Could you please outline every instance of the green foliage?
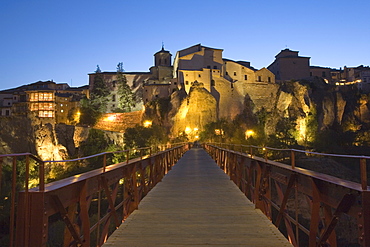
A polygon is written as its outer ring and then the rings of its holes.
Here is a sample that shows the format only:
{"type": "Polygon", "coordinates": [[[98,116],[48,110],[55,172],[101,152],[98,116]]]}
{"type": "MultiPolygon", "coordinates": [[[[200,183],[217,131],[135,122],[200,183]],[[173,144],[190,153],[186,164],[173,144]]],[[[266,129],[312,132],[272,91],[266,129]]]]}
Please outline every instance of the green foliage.
{"type": "Polygon", "coordinates": [[[137,125],[136,127],[132,128],[127,128],[124,134],[124,136],[126,148],[132,149],[137,148],[145,147],[154,146],[168,142],[168,138],[166,130],[164,127],[156,125],[151,125],[153,126],[147,128],[142,126],[137,125]]]}
{"type": "Polygon", "coordinates": [[[106,112],[107,106],[107,100],[110,93],[109,89],[104,79],[103,74],[100,73],[100,69],[98,67],[94,78],[93,87],[90,92],[90,99],[85,98],[80,101],[81,106],[80,113],[81,111],[80,122],[82,124],[92,126],[97,122],[102,113],[106,112]]]}
{"type": "Polygon", "coordinates": [[[102,114],[102,112],[94,105],[93,101],[90,100],[86,98],[85,98],[80,101],[81,106],[80,109],[81,116],[80,114],[80,123],[84,125],[93,126],[94,126],[102,114]]]}
{"type": "Polygon", "coordinates": [[[305,146],[312,145],[312,143],[314,143],[317,138],[318,130],[318,121],[316,111],[317,110],[313,107],[311,107],[310,112],[306,117],[305,119],[306,125],[306,129],[305,138],[304,143],[305,141],[305,146]]]}
{"type": "Polygon", "coordinates": [[[297,142],[295,138],[294,138],[296,130],[296,124],[294,120],[287,118],[280,118],[276,126],[275,134],[269,136],[267,142],[267,146],[278,148],[287,148],[292,147],[297,145],[297,142]]]}
{"type": "Polygon", "coordinates": [[[105,81],[102,73],[96,73],[94,79],[93,86],[91,90],[90,95],[93,100],[96,98],[100,98],[105,99],[110,94],[109,90],[105,81]]]}
{"type": "Polygon", "coordinates": [[[342,132],[337,130],[328,129],[323,131],[322,131],[318,134],[316,139],[314,145],[317,151],[321,152],[332,153],[347,153],[346,150],[350,147],[352,147],[355,141],[356,137],[356,133],[351,131],[342,132]]]}
{"type": "Polygon", "coordinates": [[[109,145],[109,144],[102,130],[94,129],[90,129],[89,132],[88,137],[80,146],[80,150],[82,151],[83,155],[83,156],[87,156],[103,152],[105,150],[106,150],[109,145]]]}
{"type": "Polygon", "coordinates": [[[158,98],[156,101],[158,109],[162,118],[166,118],[164,117],[167,116],[171,109],[170,97],[166,98],[158,98]]]}
{"type": "Polygon", "coordinates": [[[122,71],[118,70],[117,73],[117,81],[118,89],[117,93],[119,104],[119,108],[123,110],[122,111],[126,112],[130,112],[132,109],[136,104],[136,97],[134,93],[132,91],[130,87],[127,83],[127,81],[126,77],[123,73],[122,71]]]}

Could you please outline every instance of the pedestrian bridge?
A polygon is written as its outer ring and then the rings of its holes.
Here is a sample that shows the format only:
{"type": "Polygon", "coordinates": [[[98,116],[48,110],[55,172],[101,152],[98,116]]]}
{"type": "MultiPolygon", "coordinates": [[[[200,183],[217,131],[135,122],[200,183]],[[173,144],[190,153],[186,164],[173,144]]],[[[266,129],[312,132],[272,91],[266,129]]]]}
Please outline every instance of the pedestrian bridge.
{"type": "MultiPolygon", "coordinates": [[[[10,246],[105,246],[178,246],[187,245],[204,246],[208,245],[233,246],[370,246],[370,197],[367,176],[366,162],[370,157],[360,156],[350,156],[358,161],[354,166],[359,166],[360,174],[359,182],[353,182],[301,168],[295,164],[296,155],[314,155],[305,151],[216,144],[205,144],[201,147],[191,148],[191,144],[174,145],[168,149],[130,160],[127,154],[127,160],[107,166],[107,156],[111,153],[104,153],[85,158],[101,158],[102,168],[51,183],[44,183],[47,169],[54,161],[46,161],[36,160],[39,164],[39,186],[30,190],[26,185],[25,190],[11,197],[10,228],[10,246]],[[272,151],[276,153],[274,160],[284,161],[282,153],[289,153],[289,164],[284,164],[270,159],[272,151]]],[[[0,167],[8,159],[12,159],[13,175],[12,183],[15,184],[17,156],[26,156],[26,175],[29,174],[29,160],[36,158],[29,154],[0,155],[0,167]]],[[[63,162],[82,162],[78,159],[63,162]]],[[[30,183],[25,175],[25,184],[30,183]]]]}
{"type": "Polygon", "coordinates": [[[208,245],[223,246],[292,246],[288,241],[260,210],[256,210],[254,206],[222,170],[218,168],[216,164],[208,154],[202,148],[193,148],[184,155],[164,178],[142,201],[139,205],[139,210],[134,211],[120,227],[109,238],[103,247],[136,246],[204,246],[208,245]]]}

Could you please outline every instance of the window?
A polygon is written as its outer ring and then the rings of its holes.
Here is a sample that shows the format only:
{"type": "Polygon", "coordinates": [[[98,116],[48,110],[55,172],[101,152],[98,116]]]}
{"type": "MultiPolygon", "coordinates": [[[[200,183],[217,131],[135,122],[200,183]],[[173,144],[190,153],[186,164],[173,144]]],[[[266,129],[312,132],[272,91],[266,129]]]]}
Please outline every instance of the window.
{"type": "Polygon", "coordinates": [[[217,66],[214,66],[213,69],[217,69],[217,66]]]}
{"type": "Polygon", "coordinates": [[[215,81],[213,80],[211,80],[211,86],[215,86],[215,81]]]}
{"type": "Polygon", "coordinates": [[[231,88],[233,88],[233,83],[230,83],[231,88]]]}
{"type": "Polygon", "coordinates": [[[201,74],[198,74],[199,79],[201,76],[201,74]]]}
{"type": "Polygon", "coordinates": [[[258,82],[261,82],[262,80],[261,76],[258,76],[258,82]]]}
{"type": "Polygon", "coordinates": [[[268,81],[270,84],[271,81],[271,77],[268,77],[268,81]]]}
{"type": "Polygon", "coordinates": [[[228,75],[228,74],[227,70],[225,74],[228,75]]]}
{"type": "Polygon", "coordinates": [[[326,72],[324,70],[322,73],[322,77],[326,77],[326,72]]]}
{"type": "Polygon", "coordinates": [[[115,102],[116,100],[116,95],[114,93],[112,96],[112,101],[115,102]]]}
{"type": "Polygon", "coordinates": [[[187,81],[184,83],[187,85],[190,83],[187,81]]]}
{"type": "Polygon", "coordinates": [[[210,69],[212,67],[208,65],[207,68],[210,69]]]}
{"type": "Polygon", "coordinates": [[[246,75],[244,75],[244,80],[248,80],[248,76],[246,75]]]}
{"type": "Polygon", "coordinates": [[[310,72],[310,76],[314,75],[312,74],[314,73],[310,72]]]}
{"type": "Polygon", "coordinates": [[[115,88],[116,86],[116,81],[112,81],[112,87],[115,88]]]}
{"type": "Polygon", "coordinates": [[[39,117],[54,117],[54,111],[39,111],[39,117]]]}
{"type": "Polygon", "coordinates": [[[234,76],[238,75],[236,74],[238,73],[234,72],[234,76]]]}
{"type": "Polygon", "coordinates": [[[165,58],[164,63],[167,64],[167,59],[166,60],[165,58]]]}
{"type": "Polygon", "coordinates": [[[113,103],[112,108],[115,108],[115,104],[114,105],[113,103]]]}
{"type": "Polygon", "coordinates": [[[65,111],[62,109],[61,112],[62,113],[65,111]]]}
{"type": "Polygon", "coordinates": [[[6,116],[9,116],[10,115],[10,111],[8,110],[6,110],[5,113],[6,116]]]}

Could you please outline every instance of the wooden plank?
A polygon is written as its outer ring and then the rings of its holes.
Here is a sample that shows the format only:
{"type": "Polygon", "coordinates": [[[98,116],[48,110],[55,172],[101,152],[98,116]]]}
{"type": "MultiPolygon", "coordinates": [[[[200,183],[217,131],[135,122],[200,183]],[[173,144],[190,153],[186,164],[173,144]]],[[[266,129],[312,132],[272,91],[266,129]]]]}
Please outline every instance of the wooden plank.
{"type": "Polygon", "coordinates": [[[255,207],[229,178],[216,164],[204,150],[199,148],[194,148],[187,152],[157,186],[152,189],[139,205],[139,209],[129,216],[119,229],[114,232],[103,246],[107,247],[120,246],[175,246],[194,245],[201,246],[205,245],[250,246],[292,246],[288,241],[266,217],[262,212],[255,207]]]}

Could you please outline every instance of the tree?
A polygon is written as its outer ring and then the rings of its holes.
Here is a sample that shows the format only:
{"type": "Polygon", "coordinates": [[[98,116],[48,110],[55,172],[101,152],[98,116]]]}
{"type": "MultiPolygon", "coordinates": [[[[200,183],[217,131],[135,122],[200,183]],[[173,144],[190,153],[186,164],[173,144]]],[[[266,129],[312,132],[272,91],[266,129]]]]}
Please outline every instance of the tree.
{"type": "Polygon", "coordinates": [[[117,68],[117,81],[118,89],[117,93],[119,104],[119,108],[124,111],[129,113],[132,109],[132,107],[135,107],[136,103],[136,99],[135,95],[131,90],[130,86],[127,84],[127,80],[125,75],[123,74],[124,68],[123,70],[123,65],[122,63],[118,63],[117,68]]]}
{"type": "Polygon", "coordinates": [[[90,100],[93,107],[97,109],[101,112],[105,112],[106,110],[106,106],[107,98],[110,94],[109,88],[107,86],[106,82],[105,82],[103,74],[97,70],[97,71],[94,77],[93,85],[92,89],[90,93],[90,100]]]}
{"type": "Polygon", "coordinates": [[[156,125],[152,125],[152,126],[148,128],[141,126],[137,125],[136,127],[132,128],[127,128],[124,134],[124,136],[126,148],[131,148],[129,149],[138,148],[152,146],[157,146],[159,145],[167,142],[168,138],[165,128],[161,126],[156,125]]]}
{"type": "Polygon", "coordinates": [[[107,98],[110,94],[109,88],[108,88],[100,69],[98,64],[96,69],[92,88],[90,92],[90,99],[85,98],[80,101],[81,105],[81,110],[80,123],[93,126],[97,121],[97,120],[101,115],[102,113],[106,112],[107,104],[107,98]]]}

